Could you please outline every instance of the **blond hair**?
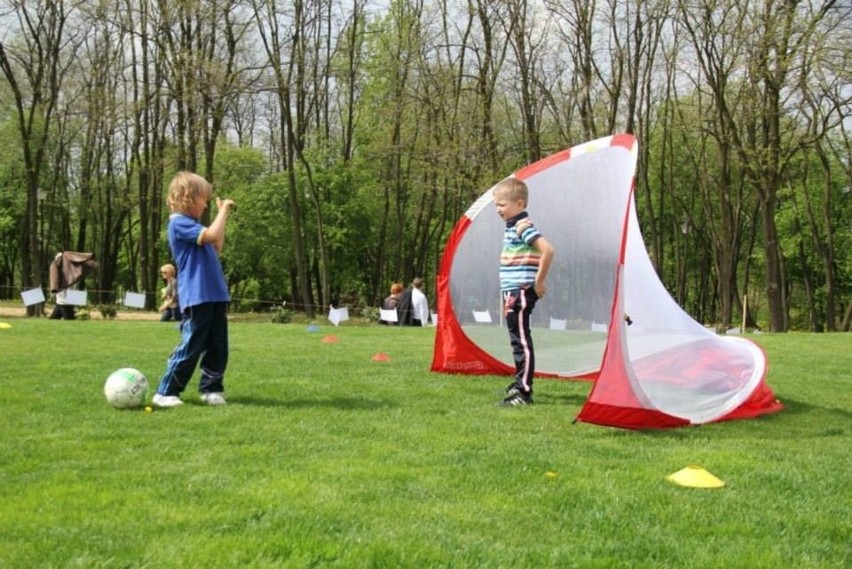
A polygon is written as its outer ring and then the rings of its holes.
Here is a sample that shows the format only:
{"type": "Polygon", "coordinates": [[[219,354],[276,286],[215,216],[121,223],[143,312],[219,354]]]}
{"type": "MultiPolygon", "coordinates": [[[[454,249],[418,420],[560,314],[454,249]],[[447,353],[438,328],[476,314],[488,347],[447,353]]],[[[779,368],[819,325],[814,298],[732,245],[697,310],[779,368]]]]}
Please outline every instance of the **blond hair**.
{"type": "Polygon", "coordinates": [[[170,276],[175,276],[176,272],[174,265],[173,265],[169,263],[163,265],[159,268],[161,273],[166,273],[170,276]]]}
{"type": "Polygon", "coordinates": [[[526,184],[521,180],[514,177],[509,177],[501,181],[494,187],[493,194],[495,195],[499,194],[504,197],[512,201],[522,200],[525,206],[527,205],[529,192],[526,184]]]}
{"type": "Polygon", "coordinates": [[[186,171],[180,171],[174,176],[169,185],[168,194],[168,204],[171,212],[183,213],[189,211],[199,196],[208,199],[212,196],[212,186],[206,179],[194,173],[186,171]]]}

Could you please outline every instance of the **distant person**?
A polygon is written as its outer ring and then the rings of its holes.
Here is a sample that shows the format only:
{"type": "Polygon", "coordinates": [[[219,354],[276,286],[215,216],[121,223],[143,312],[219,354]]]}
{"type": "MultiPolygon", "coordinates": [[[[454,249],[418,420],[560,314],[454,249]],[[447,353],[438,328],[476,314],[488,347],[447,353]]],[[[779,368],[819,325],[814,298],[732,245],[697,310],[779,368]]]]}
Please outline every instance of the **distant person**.
{"type": "Polygon", "coordinates": [[[430,315],[427,296],[422,291],[424,280],[418,277],[413,280],[411,298],[412,304],[414,325],[427,326],[430,315]]]}
{"type": "MultiPolygon", "coordinates": [[[[381,308],[385,310],[396,310],[400,297],[403,291],[403,286],[399,283],[392,283],[390,290],[390,294],[382,301],[381,308]]],[[[397,325],[397,322],[391,322],[380,319],[379,322],[384,325],[397,325]]]]}
{"type": "Polygon", "coordinates": [[[56,292],[54,297],[55,303],[54,307],[48,319],[71,320],[76,320],[75,306],[67,303],[67,290],[71,289],[64,289],[56,292]]]}
{"type": "Polygon", "coordinates": [[[166,286],[161,290],[163,301],[159,309],[161,313],[160,321],[165,321],[180,320],[180,314],[178,306],[178,295],[176,273],[175,267],[171,264],[165,264],[160,269],[160,273],[166,284],[166,286]]]}
{"type": "Polygon", "coordinates": [[[152,401],[157,407],[174,407],[182,404],[181,394],[187,386],[200,360],[201,378],[199,384],[201,400],[209,405],[225,405],[224,378],[229,356],[227,313],[230,298],[219,256],[224,244],[226,223],[234,206],[233,200],[216,197],[217,215],[208,228],[201,224],[200,219],[212,196],[212,185],[202,177],[190,172],[178,172],[169,184],[168,202],[171,213],[168,225],[168,238],[172,255],[177,263],[178,296],[179,308],[183,318],[181,325],[181,341],[168,359],[167,366],[152,401]]]}
{"type": "Polygon", "coordinates": [[[425,326],[423,317],[428,318],[428,302],[419,287],[414,284],[418,283],[421,287],[423,282],[421,278],[418,278],[413,281],[411,286],[403,291],[397,303],[398,323],[399,326],[425,326]]]}
{"type": "Polygon", "coordinates": [[[67,303],[67,290],[79,290],[79,286],[85,276],[96,271],[98,266],[93,253],[64,251],[56,254],[49,267],[50,292],[55,295],[55,305],[49,319],[63,319],[72,320],[76,318],[74,305],[67,303]]]}
{"type": "Polygon", "coordinates": [[[533,382],[535,370],[535,357],[530,325],[531,315],[536,302],[546,294],[546,279],[555,251],[552,246],[535,227],[526,210],[528,203],[528,188],[524,182],[516,178],[507,178],[500,182],[493,191],[493,198],[498,215],[505,221],[505,226],[499,272],[504,312],[516,369],[514,382],[508,386],[502,405],[507,406],[529,405],[533,403],[533,382]]]}

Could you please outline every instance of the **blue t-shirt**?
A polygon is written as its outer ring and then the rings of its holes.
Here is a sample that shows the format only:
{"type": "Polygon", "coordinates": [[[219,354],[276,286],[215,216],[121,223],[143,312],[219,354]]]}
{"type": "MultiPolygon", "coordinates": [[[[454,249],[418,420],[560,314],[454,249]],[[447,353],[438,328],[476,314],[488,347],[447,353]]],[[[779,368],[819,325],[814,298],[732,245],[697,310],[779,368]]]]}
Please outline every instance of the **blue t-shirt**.
{"type": "Polygon", "coordinates": [[[181,310],[207,302],[230,302],[230,297],[219,257],[213,244],[200,244],[201,233],[206,229],[199,221],[185,214],[174,213],[170,215],[168,227],[168,240],[174,258],[177,264],[178,298],[181,310]]]}

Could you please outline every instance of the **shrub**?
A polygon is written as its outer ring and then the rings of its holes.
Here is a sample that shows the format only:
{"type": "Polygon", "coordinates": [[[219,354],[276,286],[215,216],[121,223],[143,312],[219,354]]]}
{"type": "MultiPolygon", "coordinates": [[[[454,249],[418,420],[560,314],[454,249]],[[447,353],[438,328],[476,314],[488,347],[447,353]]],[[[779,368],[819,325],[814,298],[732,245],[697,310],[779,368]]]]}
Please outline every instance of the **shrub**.
{"type": "Polygon", "coordinates": [[[362,308],[361,313],[363,318],[369,321],[374,323],[379,321],[380,313],[380,309],[377,307],[373,307],[367,306],[362,308]]]}
{"type": "Polygon", "coordinates": [[[271,314],[271,322],[276,323],[283,324],[290,323],[292,320],[293,314],[291,310],[287,308],[283,305],[272,307],[271,314]]]}
{"type": "Polygon", "coordinates": [[[117,307],[114,305],[100,305],[98,308],[103,318],[110,320],[115,318],[117,314],[117,307]]]}

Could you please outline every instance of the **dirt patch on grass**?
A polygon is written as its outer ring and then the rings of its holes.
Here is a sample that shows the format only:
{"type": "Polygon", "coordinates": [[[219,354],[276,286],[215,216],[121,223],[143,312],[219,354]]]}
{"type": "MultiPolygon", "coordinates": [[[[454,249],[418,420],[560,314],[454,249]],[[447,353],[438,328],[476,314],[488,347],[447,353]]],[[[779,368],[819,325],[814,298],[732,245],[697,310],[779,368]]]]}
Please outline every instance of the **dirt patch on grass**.
{"type": "MultiPolygon", "coordinates": [[[[135,321],[158,321],[160,317],[159,313],[140,311],[119,310],[115,318],[120,320],[135,321]]],[[[23,318],[27,316],[25,307],[20,307],[0,306],[0,318],[23,318]]],[[[95,309],[88,310],[90,320],[100,320],[104,319],[99,310],[95,309]]],[[[44,313],[43,318],[49,316],[50,310],[44,313]]],[[[78,308],[77,315],[85,311],[78,308]]]]}

